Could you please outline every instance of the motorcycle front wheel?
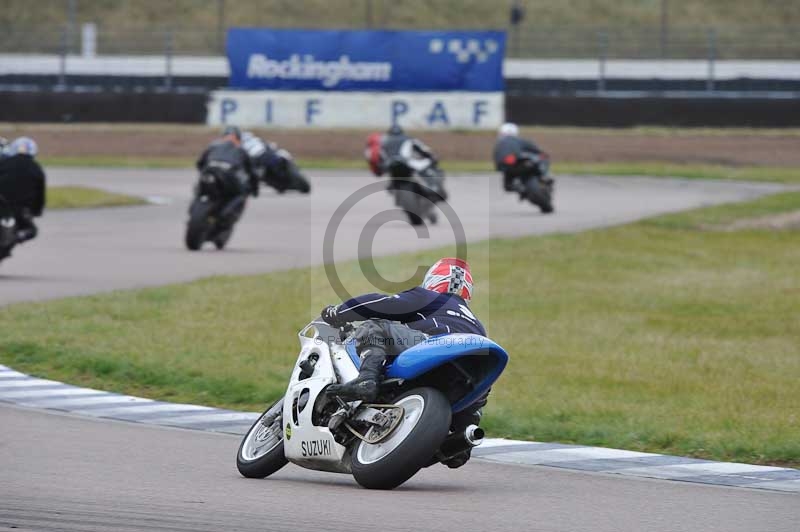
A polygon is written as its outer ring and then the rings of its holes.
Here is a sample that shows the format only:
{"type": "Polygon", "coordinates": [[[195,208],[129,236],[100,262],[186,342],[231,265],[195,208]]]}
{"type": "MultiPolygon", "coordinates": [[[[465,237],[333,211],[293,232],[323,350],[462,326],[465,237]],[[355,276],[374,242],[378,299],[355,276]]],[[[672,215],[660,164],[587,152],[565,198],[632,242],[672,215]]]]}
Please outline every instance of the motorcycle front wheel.
{"type": "Polygon", "coordinates": [[[1,261],[7,258],[11,255],[11,250],[12,246],[7,246],[9,247],[0,247],[0,261],[1,261]]]}
{"type": "Polygon", "coordinates": [[[311,186],[308,180],[299,170],[296,166],[292,163],[290,170],[290,174],[292,179],[292,188],[304,194],[308,194],[311,190],[311,186]]]}
{"type": "Polygon", "coordinates": [[[429,387],[419,387],[411,390],[399,396],[393,403],[404,408],[403,419],[387,438],[375,444],[371,444],[361,441],[355,446],[351,454],[351,462],[352,473],[356,481],[365,488],[386,490],[395,488],[409,479],[422,468],[428,465],[448,434],[451,421],[451,407],[448,401],[440,391],[429,387]]]}
{"type": "Polygon", "coordinates": [[[237,454],[237,468],[244,477],[251,478],[264,478],[276,472],[289,462],[284,454],[282,419],[283,398],[281,398],[264,412],[249,430],[241,442],[237,454]]]}

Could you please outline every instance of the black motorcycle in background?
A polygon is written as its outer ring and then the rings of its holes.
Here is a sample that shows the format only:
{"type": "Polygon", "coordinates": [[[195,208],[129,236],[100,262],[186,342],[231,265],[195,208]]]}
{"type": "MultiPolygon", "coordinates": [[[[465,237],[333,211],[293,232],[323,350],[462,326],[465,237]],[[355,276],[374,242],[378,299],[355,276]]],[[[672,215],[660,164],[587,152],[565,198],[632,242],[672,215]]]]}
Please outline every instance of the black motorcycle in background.
{"type": "Polygon", "coordinates": [[[447,200],[447,194],[444,188],[445,173],[438,165],[436,159],[424,160],[415,159],[402,156],[398,156],[389,160],[387,164],[387,170],[391,180],[389,190],[394,194],[395,204],[405,212],[411,225],[422,225],[426,219],[435,224],[437,219],[434,203],[447,200]]]}
{"type": "Polygon", "coordinates": [[[282,148],[273,151],[268,161],[263,164],[254,164],[254,168],[260,179],[263,183],[273,188],[281,195],[288,190],[294,190],[306,194],[310,193],[311,188],[309,180],[304,176],[295,162],[290,152],[282,148]]]}
{"type": "Polygon", "coordinates": [[[186,229],[185,242],[188,249],[194,251],[199,250],[205,242],[212,242],[217,249],[223,249],[230,238],[235,224],[241,216],[246,202],[246,196],[237,197],[237,203],[231,204],[229,200],[230,196],[225,193],[225,177],[220,169],[211,167],[204,170],[200,175],[197,183],[194,188],[194,197],[189,208],[189,218],[186,229]]]}
{"type": "Polygon", "coordinates": [[[519,155],[509,155],[504,159],[501,169],[504,174],[504,179],[511,182],[512,189],[519,193],[520,200],[527,200],[540,208],[542,213],[554,213],[553,199],[554,187],[554,179],[548,175],[550,164],[549,154],[542,152],[524,152],[519,155]]]}
{"type": "Polygon", "coordinates": [[[15,217],[13,211],[3,197],[0,195],[0,261],[10,256],[13,248],[17,243],[17,226],[15,217]]]}

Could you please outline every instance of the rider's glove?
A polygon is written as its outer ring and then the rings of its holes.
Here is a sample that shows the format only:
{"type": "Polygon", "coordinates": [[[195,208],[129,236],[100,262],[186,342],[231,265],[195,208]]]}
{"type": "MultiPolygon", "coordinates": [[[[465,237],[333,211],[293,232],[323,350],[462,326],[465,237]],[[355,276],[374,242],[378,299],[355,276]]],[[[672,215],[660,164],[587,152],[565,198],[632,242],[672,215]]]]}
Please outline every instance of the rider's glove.
{"type": "Polygon", "coordinates": [[[346,323],[339,318],[338,314],[338,310],[336,306],[330,305],[321,310],[321,318],[327,323],[332,326],[336,327],[340,327],[346,323]]]}

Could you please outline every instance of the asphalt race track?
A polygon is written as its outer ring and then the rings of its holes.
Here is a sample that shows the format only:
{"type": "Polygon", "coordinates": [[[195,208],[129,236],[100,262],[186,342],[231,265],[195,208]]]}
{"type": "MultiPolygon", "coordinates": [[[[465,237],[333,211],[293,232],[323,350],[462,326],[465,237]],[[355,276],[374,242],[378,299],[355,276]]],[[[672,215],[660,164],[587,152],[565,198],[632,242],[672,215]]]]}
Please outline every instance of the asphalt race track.
{"type": "MultiPolygon", "coordinates": [[[[364,228],[382,225],[371,217],[395,207],[380,183],[363,172],[321,171],[310,173],[313,189],[311,196],[287,193],[283,198],[269,189],[249,204],[225,252],[219,253],[210,245],[201,253],[188,253],[183,244],[187,208],[195,175],[192,170],[76,169],[50,169],[48,176],[50,184],[82,184],[142,196],[155,197],[170,204],[125,208],[46,212],[39,222],[40,237],[13,250],[13,257],[0,263],[0,304],[186,281],[215,274],[248,274],[322,263],[322,241],[327,226],[337,208],[358,189],[371,184],[375,191],[344,216],[335,239],[334,260],[358,257],[357,241],[364,228]]],[[[536,207],[500,190],[499,175],[454,176],[447,181],[451,204],[469,242],[495,237],[574,231],[627,222],[658,213],[745,199],[784,188],[779,185],[638,178],[560,178],[557,183],[555,215],[541,215],[536,207]]],[[[383,255],[451,244],[455,252],[454,229],[442,214],[438,225],[431,227],[427,238],[420,238],[408,223],[396,221],[383,225],[374,238],[373,253],[383,255]]]]}
{"type": "MultiPolygon", "coordinates": [[[[796,494],[693,484],[473,460],[468,466],[455,471],[439,466],[427,469],[394,492],[371,492],[359,488],[349,476],[307,471],[290,464],[267,481],[246,480],[239,476],[234,463],[238,436],[93,419],[6,405],[0,406],[0,530],[170,530],[174,531],[277,530],[397,530],[654,531],[798,531],[800,500],[796,494]]],[[[320,263],[322,235],[333,212],[351,192],[374,181],[361,172],[314,172],[312,197],[268,193],[250,204],[227,252],[189,253],[182,244],[186,208],[193,176],[190,170],[51,170],[51,184],[85,184],[168,200],[168,204],[132,208],[46,213],[38,240],[15,249],[13,258],[0,264],[0,304],[188,280],[214,274],[253,273],[320,263]]],[[[470,241],[499,236],[579,230],[629,221],[661,212],[747,198],[782,189],[777,185],[622,178],[563,178],[558,181],[555,216],[541,216],[534,208],[500,192],[497,176],[465,176],[450,179],[451,202],[470,241]]],[[[388,253],[453,243],[452,230],[443,222],[430,230],[430,238],[420,241],[409,225],[393,222],[376,232],[375,253],[388,253]]],[[[382,191],[356,206],[343,220],[335,250],[337,260],[356,256],[355,236],[376,213],[392,207],[389,195],[382,191]]]]}
{"type": "Polygon", "coordinates": [[[14,407],[0,408],[2,479],[0,483],[0,529],[33,530],[309,531],[316,530],[359,531],[452,531],[456,530],[608,532],[631,531],[776,532],[797,530],[798,495],[735,489],[570,472],[552,468],[500,465],[477,460],[454,472],[440,465],[426,470],[393,492],[372,492],[359,488],[349,476],[309,471],[290,464],[267,480],[249,480],[239,477],[234,461],[239,438],[211,433],[160,428],[50,414],[14,407]]]}

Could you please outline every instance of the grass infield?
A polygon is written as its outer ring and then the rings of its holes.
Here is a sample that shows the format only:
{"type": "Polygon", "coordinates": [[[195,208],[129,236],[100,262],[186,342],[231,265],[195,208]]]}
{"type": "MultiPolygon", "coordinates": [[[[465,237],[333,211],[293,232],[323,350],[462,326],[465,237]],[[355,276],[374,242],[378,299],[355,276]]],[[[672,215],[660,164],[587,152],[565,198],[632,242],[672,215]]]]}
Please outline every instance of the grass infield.
{"type": "MultiPolygon", "coordinates": [[[[800,466],[800,275],[800,230],[720,230],[736,220],[800,210],[800,192],[777,194],[744,204],[733,204],[663,216],[623,226],[581,233],[489,241],[469,246],[469,257],[477,283],[473,310],[485,321],[491,337],[510,350],[511,364],[493,391],[484,424],[490,435],[604,446],[755,463],[800,466]]],[[[191,283],[40,303],[17,304],[0,309],[0,362],[21,371],[78,384],[155,398],[256,411],[282,393],[297,351],[296,332],[325,304],[337,301],[320,266],[256,276],[210,278],[191,283]]],[[[375,260],[379,272],[396,281],[453,249],[441,249],[375,260]]],[[[340,277],[351,292],[372,291],[356,261],[337,265],[340,277]]]]}
{"type": "MultiPolygon", "coordinates": [[[[645,176],[666,177],[678,177],[694,179],[730,179],[735,180],[800,184],[800,168],[795,167],[735,166],[704,164],[682,164],[654,162],[572,163],[567,161],[554,164],[553,172],[556,177],[560,174],[577,175],[645,176]]],[[[180,157],[152,157],[148,158],[112,156],[82,156],[80,157],[53,157],[42,160],[46,166],[93,167],[160,168],[192,168],[192,160],[180,157]]],[[[318,159],[299,159],[298,164],[313,175],[313,169],[345,169],[366,170],[365,162],[357,159],[343,159],[322,158],[318,159]]],[[[444,161],[440,164],[448,173],[471,172],[481,172],[496,173],[489,162],[477,161],[444,161]]]]}
{"type": "Polygon", "coordinates": [[[147,203],[144,199],[138,197],[109,192],[98,189],[80,186],[56,186],[47,188],[47,209],[68,209],[110,207],[140,205],[147,203]]]}

